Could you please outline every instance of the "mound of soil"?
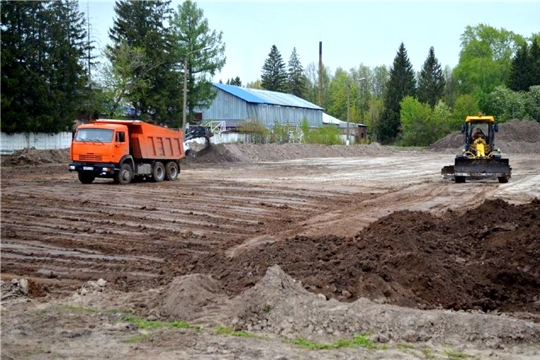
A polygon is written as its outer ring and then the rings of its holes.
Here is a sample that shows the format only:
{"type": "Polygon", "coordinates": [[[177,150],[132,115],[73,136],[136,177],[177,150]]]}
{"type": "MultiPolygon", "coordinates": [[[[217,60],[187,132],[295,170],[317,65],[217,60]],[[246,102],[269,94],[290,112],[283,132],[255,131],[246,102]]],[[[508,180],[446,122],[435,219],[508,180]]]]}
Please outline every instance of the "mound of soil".
{"type": "Polygon", "coordinates": [[[488,200],[478,207],[461,215],[450,212],[440,219],[426,212],[399,211],[382,218],[352,237],[325,236],[321,237],[296,236],[284,241],[262,244],[230,257],[223,253],[193,260],[191,272],[210,274],[223,283],[229,294],[235,295],[256,284],[269,267],[277,264],[289,275],[302,282],[307,290],[343,301],[353,301],[363,297],[379,302],[424,309],[445,309],[540,313],[540,243],[537,238],[540,233],[540,201],[536,199],[525,205],[512,205],[502,200],[488,200]]]}
{"type": "Polygon", "coordinates": [[[69,163],[70,159],[69,149],[55,150],[38,150],[34,148],[30,148],[17,151],[10,155],[2,155],[1,160],[1,166],[12,166],[33,165],[52,164],[69,163]]]}
{"type": "MultiPolygon", "coordinates": [[[[503,153],[526,154],[540,154],[540,123],[536,121],[516,120],[510,122],[499,124],[499,131],[496,135],[495,145],[500,148],[503,153]]],[[[445,151],[453,148],[457,154],[463,145],[463,135],[458,131],[448,135],[444,138],[432,144],[429,149],[436,151],[445,151]]]]}

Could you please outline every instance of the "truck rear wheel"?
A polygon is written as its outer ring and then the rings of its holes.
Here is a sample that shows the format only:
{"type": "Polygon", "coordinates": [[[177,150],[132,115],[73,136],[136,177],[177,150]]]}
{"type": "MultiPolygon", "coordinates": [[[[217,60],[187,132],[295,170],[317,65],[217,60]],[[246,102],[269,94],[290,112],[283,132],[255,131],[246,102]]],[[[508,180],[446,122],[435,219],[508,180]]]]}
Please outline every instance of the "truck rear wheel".
{"type": "Polygon", "coordinates": [[[455,178],[455,182],[458,183],[465,183],[465,177],[463,176],[456,176],[455,178]]]}
{"type": "Polygon", "coordinates": [[[499,184],[500,183],[508,183],[509,179],[508,176],[501,176],[503,177],[498,177],[499,184]]]}
{"type": "Polygon", "coordinates": [[[90,184],[95,180],[95,176],[93,173],[83,172],[78,172],[78,177],[80,182],[84,184],[90,184]]]}
{"type": "Polygon", "coordinates": [[[156,182],[160,182],[164,180],[165,178],[166,173],[165,168],[162,162],[157,162],[154,164],[153,173],[152,171],[153,180],[156,182]]]}
{"type": "Polygon", "coordinates": [[[177,180],[180,170],[179,171],[179,166],[176,162],[172,161],[171,161],[166,164],[166,180],[173,181],[177,180]]]}
{"type": "Polygon", "coordinates": [[[120,184],[125,185],[130,183],[133,177],[133,171],[130,165],[126,163],[124,163],[121,167],[119,171],[114,174],[114,181],[116,184],[120,184]]]}

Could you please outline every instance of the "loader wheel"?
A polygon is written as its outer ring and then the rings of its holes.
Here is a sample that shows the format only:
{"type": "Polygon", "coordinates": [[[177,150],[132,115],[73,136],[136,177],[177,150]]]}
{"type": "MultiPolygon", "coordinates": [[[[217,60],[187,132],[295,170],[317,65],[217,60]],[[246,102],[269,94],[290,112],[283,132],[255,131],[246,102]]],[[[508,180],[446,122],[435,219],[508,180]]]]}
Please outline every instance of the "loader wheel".
{"type": "Polygon", "coordinates": [[[162,182],[165,178],[166,173],[165,168],[162,162],[157,162],[154,164],[154,168],[152,173],[154,182],[162,182]]]}
{"type": "Polygon", "coordinates": [[[78,175],[79,181],[83,184],[90,184],[95,180],[95,176],[93,173],[79,172],[78,171],[78,175]]]}
{"type": "Polygon", "coordinates": [[[166,164],[166,170],[165,179],[170,181],[174,181],[177,180],[180,171],[179,166],[176,162],[171,161],[166,164]]]}
{"type": "Polygon", "coordinates": [[[463,176],[456,176],[455,178],[455,182],[458,183],[465,183],[465,177],[463,176]]]}
{"type": "Polygon", "coordinates": [[[509,179],[508,176],[501,176],[503,177],[498,177],[499,184],[500,183],[508,183],[509,179]]]}
{"type": "Polygon", "coordinates": [[[124,163],[121,167],[119,171],[114,174],[114,183],[119,184],[125,185],[130,183],[133,177],[133,171],[130,165],[126,163],[124,163]]]}

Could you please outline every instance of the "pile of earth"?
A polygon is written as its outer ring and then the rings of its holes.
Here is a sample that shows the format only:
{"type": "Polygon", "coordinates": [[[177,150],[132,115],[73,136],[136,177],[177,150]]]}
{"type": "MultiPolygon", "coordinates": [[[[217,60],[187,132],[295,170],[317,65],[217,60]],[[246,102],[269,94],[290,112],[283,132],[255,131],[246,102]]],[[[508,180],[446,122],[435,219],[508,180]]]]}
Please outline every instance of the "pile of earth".
{"type": "Polygon", "coordinates": [[[280,144],[275,143],[265,144],[232,143],[228,144],[214,144],[183,159],[182,161],[189,164],[198,163],[246,162],[273,162],[278,161],[311,158],[344,157],[374,156],[388,154],[395,152],[392,148],[382,146],[378,143],[372,143],[368,145],[356,145],[352,146],[290,143],[280,144]]]}
{"type": "MultiPolygon", "coordinates": [[[[536,121],[519,120],[515,119],[505,123],[499,124],[499,131],[496,135],[495,145],[504,153],[511,154],[540,154],[540,123],[536,121]]],[[[459,132],[454,132],[429,146],[429,149],[436,151],[447,151],[451,149],[458,153],[463,145],[463,135],[459,132]]]]}
{"type": "Polygon", "coordinates": [[[55,164],[69,164],[70,158],[69,149],[51,150],[38,150],[34,148],[26,148],[28,149],[19,150],[9,155],[2,155],[1,160],[1,166],[17,166],[32,165],[55,164]]]}
{"type": "MultiPolygon", "coordinates": [[[[425,311],[376,303],[364,298],[348,303],[340,302],[311,293],[305,289],[303,283],[286,274],[277,264],[265,270],[265,275],[251,287],[233,297],[227,295],[219,281],[205,274],[195,274],[177,277],[169,285],[151,293],[143,294],[144,300],[141,304],[141,294],[135,294],[131,297],[142,305],[142,313],[150,319],[182,320],[205,326],[229,326],[236,330],[243,330],[276,334],[294,341],[300,337],[311,341],[326,342],[336,338],[351,338],[360,333],[369,335],[372,341],[385,344],[390,341],[425,342],[436,344],[456,345],[465,343],[476,343],[483,348],[506,348],[506,346],[534,342],[540,337],[540,324],[497,316],[490,316],[477,312],[454,312],[443,310],[425,311]]],[[[394,358],[387,353],[383,358],[394,358]]]]}
{"type": "Polygon", "coordinates": [[[540,315],[540,245],[538,238],[540,232],[540,200],[536,199],[527,204],[513,205],[498,199],[486,201],[477,208],[461,214],[450,211],[440,218],[426,212],[398,211],[380,219],[352,237],[325,236],[319,237],[296,236],[285,240],[257,245],[230,256],[225,249],[211,255],[193,258],[182,272],[170,275],[210,274],[223,285],[229,295],[236,295],[257,283],[269,267],[277,264],[289,275],[301,282],[308,291],[341,301],[351,302],[363,297],[378,302],[423,309],[444,309],[535,313],[540,315]]]}

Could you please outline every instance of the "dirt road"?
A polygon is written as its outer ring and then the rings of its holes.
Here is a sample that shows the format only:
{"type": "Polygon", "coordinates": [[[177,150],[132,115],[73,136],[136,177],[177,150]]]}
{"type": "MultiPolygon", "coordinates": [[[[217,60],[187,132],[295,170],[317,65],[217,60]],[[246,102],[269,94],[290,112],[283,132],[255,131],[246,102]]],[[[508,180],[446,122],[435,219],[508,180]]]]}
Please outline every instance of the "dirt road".
{"type": "MultiPolygon", "coordinates": [[[[3,281],[25,278],[30,280],[29,296],[38,304],[51,303],[54,298],[71,295],[88,281],[107,280],[107,293],[114,294],[107,306],[112,306],[131,294],[149,294],[157,288],[170,285],[173,278],[195,273],[210,274],[223,286],[222,301],[241,295],[256,284],[273,264],[278,264],[312,294],[354,305],[354,301],[366,297],[374,301],[408,306],[412,308],[512,312],[512,321],[524,321],[515,326],[529,329],[518,343],[520,357],[533,359],[539,348],[528,349],[539,339],[540,298],[528,294],[540,285],[540,270],[529,268],[538,264],[538,245],[528,248],[527,258],[513,259],[524,280],[518,284],[522,297],[508,295],[512,289],[481,284],[499,295],[477,302],[461,297],[446,303],[440,298],[428,296],[428,287],[411,291],[419,277],[399,283],[399,268],[373,271],[368,267],[379,262],[364,256],[363,262],[350,267],[348,258],[339,254],[369,238],[368,230],[397,229],[393,241],[400,241],[399,233],[419,237],[406,231],[423,224],[439,238],[468,237],[463,234],[448,234],[449,229],[466,229],[463,217],[494,215],[475,213],[475,209],[487,200],[504,200],[504,213],[534,214],[539,205],[533,200],[540,197],[540,156],[516,154],[511,159],[513,174],[509,184],[486,181],[457,184],[440,178],[440,168],[453,162],[453,155],[423,151],[413,152],[396,151],[386,154],[361,157],[314,158],[262,163],[228,162],[185,162],[178,182],[142,182],[119,187],[108,180],[98,180],[92,185],[80,185],[75,174],[67,173],[66,164],[2,167],[2,221],[1,268],[3,281]],[[397,223],[377,224],[400,210],[400,224],[413,224],[400,228],[397,223]],[[376,278],[357,275],[353,268],[365,273],[378,274],[376,278]],[[451,217],[451,223],[436,220],[451,217]],[[326,254],[330,260],[320,259],[321,254],[326,254]],[[426,218],[416,211],[427,212],[426,218]]],[[[208,358],[279,358],[281,352],[272,350],[272,339],[263,346],[251,338],[244,343],[236,338],[229,343],[230,353],[209,350],[222,348],[221,340],[184,330],[176,335],[161,335],[156,343],[138,345],[145,356],[155,356],[160,342],[169,358],[187,358],[203,354],[208,358]],[[167,341],[168,336],[207,344],[199,349],[194,345],[183,353],[174,353],[167,341]]],[[[422,350],[401,351],[395,343],[389,352],[359,353],[349,350],[322,355],[291,348],[284,358],[343,358],[361,356],[375,358],[429,358],[422,350]]],[[[4,316],[4,312],[28,311],[29,304],[14,304],[3,308],[2,347],[16,357],[29,342],[14,330],[20,322],[13,316],[4,316]],[[7,333],[11,343],[4,342],[7,333]]],[[[538,241],[539,218],[524,215],[520,218],[507,218],[499,232],[538,241]]],[[[452,258],[454,263],[480,261],[472,255],[447,249],[441,258],[452,258]]],[[[86,352],[90,345],[104,342],[106,350],[119,344],[102,335],[80,346],[86,352]]],[[[504,347],[517,344],[515,340],[495,342],[500,356],[518,356],[504,347]]],[[[406,268],[403,262],[415,249],[399,249],[401,269],[406,268]]],[[[35,339],[46,340],[44,324],[33,329],[35,339]]],[[[147,299],[146,304],[136,312],[149,317],[150,305],[155,300],[147,299]]],[[[46,314],[64,317],[49,307],[33,304],[35,309],[43,308],[46,314]]],[[[428,255],[419,251],[407,261],[418,263],[428,255]]],[[[83,322],[103,322],[103,318],[91,313],[83,322]]],[[[470,351],[480,357],[490,354],[475,345],[470,351]]],[[[466,286],[450,284],[429,285],[442,292],[450,286],[466,286]]],[[[376,249],[362,245],[354,251],[377,253],[376,249]]],[[[65,345],[55,348],[61,354],[71,356],[65,345]]],[[[240,329],[258,330],[247,320],[240,329]]],[[[45,347],[34,344],[33,349],[39,356],[45,347]]],[[[65,320],[58,326],[72,327],[81,328],[65,320]]],[[[124,345],[123,349],[133,356],[133,345],[124,345]]],[[[164,314],[163,308],[160,317],[174,318],[174,313],[164,314]]],[[[381,341],[385,343],[392,339],[386,332],[381,341]]],[[[270,332],[283,337],[283,328],[270,332]]],[[[489,204],[496,213],[499,202],[489,204]]],[[[447,339],[460,332],[447,332],[447,339]]],[[[444,357],[444,350],[431,350],[444,357]]],[[[93,306],[102,301],[97,294],[93,306]]],[[[424,282],[434,274],[424,274],[424,282]]],[[[426,340],[412,336],[413,342],[426,340]]],[[[516,275],[506,268],[504,274],[516,275]]],[[[441,260],[442,268],[450,268],[441,260]]],[[[354,329],[339,334],[354,333],[354,329]]]]}

